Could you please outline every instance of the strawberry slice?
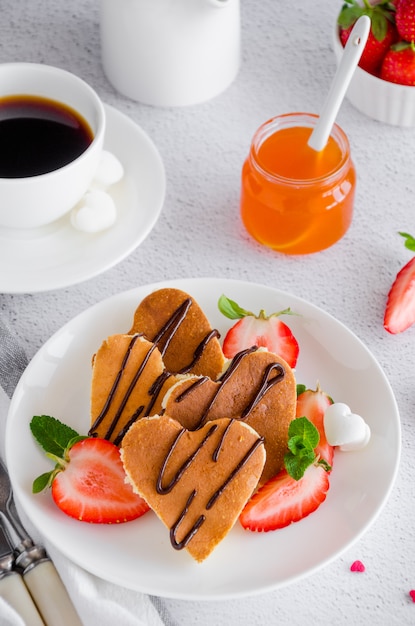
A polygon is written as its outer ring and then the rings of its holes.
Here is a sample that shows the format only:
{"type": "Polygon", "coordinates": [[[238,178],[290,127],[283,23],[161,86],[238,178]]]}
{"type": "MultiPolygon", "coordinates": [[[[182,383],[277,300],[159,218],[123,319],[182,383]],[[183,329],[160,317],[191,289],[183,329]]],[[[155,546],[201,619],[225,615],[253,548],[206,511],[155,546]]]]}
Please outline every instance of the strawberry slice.
{"type": "MultiPolygon", "coordinates": [[[[329,486],[329,474],[331,470],[334,449],[327,441],[324,429],[324,414],[326,410],[332,403],[332,399],[317,386],[316,390],[306,389],[300,392],[297,398],[296,418],[307,418],[317,429],[320,438],[317,445],[314,449],[315,461],[306,468],[302,476],[298,480],[290,475],[286,469],[270,480],[260,489],[253,496],[247,503],[240,516],[240,522],[244,528],[254,531],[268,531],[282,528],[300,520],[316,510],[325,499],[329,486]]],[[[286,468],[291,470],[286,460],[286,468]]]]}
{"type": "Polygon", "coordinates": [[[402,332],[411,326],[415,321],[415,256],[400,270],[389,292],[384,317],[384,327],[389,333],[394,334],[402,332]]]}
{"type": "Polygon", "coordinates": [[[68,451],[66,455],[69,461],[64,469],[54,475],[52,485],[52,497],[59,508],[68,515],[81,521],[96,523],[118,523],[136,519],[149,510],[148,506],[142,498],[133,492],[132,487],[125,482],[125,474],[120,456],[119,449],[109,441],[97,438],[86,438],[74,444],[68,451]]]}
{"type": "Polygon", "coordinates": [[[256,492],[243,509],[239,519],[243,528],[253,531],[264,532],[275,530],[285,527],[304,518],[317,509],[326,498],[329,487],[329,476],[323,467],[313,464],[308,467],[300,480],[296,480],[283,470],[256,492]]]}
{"type": "Polygon", "coordinates": [[[242,308],[235,302],[222,295],[218,303],[219,310],[227,317],[231,319],[239,319],[226,334],[223,342],[222,349],[226,358],[231,359],[238,353],[253,346],[262,347],[284,359],[293,369],[296,365],[299,352],[299,345],[290,328],[278,318],[284,314],[293,314],[289,308],[267,316],[262,309],[258,316],[242,308]]]}
{"type": "Polygon", "coordinates": [[[311,421],[318,430],[320,435],[320,440],[318,445],[315,450],[316,455],[325,460],[332,467],[333,460],[334,448],[327,441],[324,428],[324,414],[326,410],[333,402],[331,398],[325,393],[321,389],[318,383],[316,390],[307,389],[301,392],[297,397],[296,417],[304,416],[311,421]]]}

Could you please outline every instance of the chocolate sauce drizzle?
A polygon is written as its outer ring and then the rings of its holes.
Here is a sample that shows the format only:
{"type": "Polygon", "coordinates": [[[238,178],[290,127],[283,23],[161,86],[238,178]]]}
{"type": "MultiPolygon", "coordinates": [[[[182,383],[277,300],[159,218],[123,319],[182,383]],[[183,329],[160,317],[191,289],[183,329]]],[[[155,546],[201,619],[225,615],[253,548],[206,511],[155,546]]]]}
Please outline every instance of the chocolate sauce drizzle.
{"type": "Polygon", "coordinates": [[[240,461],[236,467],[223,483],[217,490],[209,500],[206,506],[206,510],[211,509],[216,501],[223,492],[230,482],[234,479],[236,475],[243,467],[254,453],[259,446],[264,443],[264,437],[259,437],[252,445],[241,461],[240,461]]]}
{"type": "Polygon", "coordinates": [[[165,324],[151,340],[154,344],[161,344],[164,338],[165,340],[164,346],[158,345],[160,351],[163,357],[173,337],[184,320],[189,310],[192,303],[192,299],[187,298],[176,310],[165,324]]]}
{"type": "Polygon", "coordinates": [[[214,338],[219,338],[220,336],[219,332],[215,329],[213,329],[204,337],[197,347],[194,352],[192,361],[186,366],[181,369],[178,373],[183,374],[189,373],[194,367],[200,359],[209,342],[214,338]]]}
{"type": "MultiPolygon", "coordinates": [[[[144,370],[153,350],[157,347],[163,358],[173,337],[184,320],[192,304],[192,300],[188,297],[176,310],[151,341],[153,344],[140,367],[137,371],[109,427],[104,435],[105,439],[110,439],[114,432],[121,417],[122,413],[133,390],[144,370]]],[[[119,431],[114,439],[114,443],[119,446],[128,429],[139,417],[149,415],[164,384],[173,374],[165,370],[156,380],[149,391],[151,399],[147,407],[141,406],[136,409],[124,428],[119,431]]],[[[101,411],[88,432],[88,436],[97,436],[96,430],[102,422],[110,409],[136,340],[144,335],[140,333],[133,336],[125,354],[119,371],[118,371],[111,389],[103,407],[101,411]]],[[[194,351],[192,361],[180,370],[177,374],[185,374],[190,372],[201,358],[207,346],[212,339],[220,337],[219,331],[213,329],[203,338],[194,351]]]]}
{"type": "Polygon", "coordinates": [[[200,386],[209,380],[209,378],[205,376],[203,376],[198,378],[188,387],[180,394],[175,398],[175,402],[179,403],[180,402],[188,395],[193,391],[197,389],[200,386]]]}
{"type": "MultiPolygon", "coordinates": [[[[175,334],[186,317],[192,304],[192,299],[187,297],[183,302],[175,311],[165,324],[151,340],[159,349],[163,358],[175,334]]],[[[176,373],[181,374],[185,374],[191,371],[200,359],[208,344],[214,338],[219,338],[220,334],[216,329],[212,329],[202,340],[195,349],[192,361],[176,373]]]]}
{"type": "MultiPolygon", "coordinates": [[[[134,345],[140,335],[134,335],[131,339],[121,365],[105,403],[100,413],[89,431],[89,436],[96,436],[96,428],[100,425],[110,409],[113,400],[128,362],[134,345]]],[[[156,346],[153,344],[148,351],[134,375],[126,392],[122,399],[111,423],[104,436],[105,439],[110,439],[117,425],[128,400],[145,368],[156,346]]],[[[137,408],[134,413],[134,422],[143,413],[144,406],[137,408]]]]}
{"type": "Polygon", "coordinates": [[[283,367],[280,363],[271,363],[265,368],[262,380],[256,393],[249,404],[245,408],[242,413],[241,419],[246,419],[252,411],[262,399],[267,391],[275,385],[283,380],[285,376],[285,371],[283,367]],[[270,377],[275,370],[277,373],[274,377],[270,377]]]}
{"type": "MultiPolygon", "coordinates": [[[[240,419],[246,419],[268,391],[276,384],[282,381],[286,375],[283,366],[276,362],[268,364],[264,371],[261,382],[246,406],[242,411],[240,419]],[[275,376],[272,376],[273,372],[277,372],[275,376]]],[[[219,384],[210,401],[202,413],[200,420],[195,429],[201,428],[207,420],[208,415],[217,399],[219,394],[235,374],[243,359],[248,355],[256,351],[258,348],[254,346],[238,353],[232,360],[228,368],[218,380],[219,384]]],[[[175,402],[181,402],[188,395],[205,383],[209,379],[206,377],[202,377],[197,379],[180,394],[176,397],[175,402]]]]}
{"type": "Polygon", "coordinates": [[[195,523],[181,542],[177,542],[176,537],[177,530],[184,519],[189,510],[191,504],[197,492],[193,490],[190,495],[187,501],[185,506],[174,525],[170,528],[170,540],[173,547],[177,550],[181,550],[185,548],[204,522],[206,518],[203,514],[199,516],[195,523]]]}
{"type": "MultiPolygon", "coordinates": [[[[165,486],[162,485],[167,466],[173,452],[186,430],[183,428],[178,432],[177,436],[165,458],[159,473],[156,484],[156,490],[161,496],[170,493],[174,487],[180,480],[184,473],[195,459],[197,455],[218,428],[218,424],[213,424],[197,447],[188,457],[178,470],[170,482],[165,486]]],[[[200,515],[192,527],[182,541],[178,542],[176,538],[178,529],[188,513],[192,502],[197,494],[197,490],[193,489],[184,507],[176,521],[170,529],[170,540],[173,547],[177,550],[185,549],[204,522],[207,517],[203,514],[200,515]]],[[[222,484],[209,499],[205,508],[207,510],[211,509],[227,487],[252,456],[260,445],[264,443],[264,437],[258,437],[253,443],[250,448],[222,484]]],[[[232,425],[235,420],[231,419],[225,428],[220,438],[219,442],[212,455],[212,461],[217,462],[225,440],[229,432],[232,425]]]]}
{"type": "Polygon", "coordinates": [[[162,483],[169,459],[184,433],[186,432],[186,429],[182,428],[176,438],[167,455],[159,473],[156,485],[157,494],[164,495],[170,492],[179,481],[186,470],[191,464],[193,462],[197,455],[217,429],[218,427],[215,423],[208,431],[204,438],[193,453],[187,458],[170,482],[165,486],[163,487],[162,483]]]}

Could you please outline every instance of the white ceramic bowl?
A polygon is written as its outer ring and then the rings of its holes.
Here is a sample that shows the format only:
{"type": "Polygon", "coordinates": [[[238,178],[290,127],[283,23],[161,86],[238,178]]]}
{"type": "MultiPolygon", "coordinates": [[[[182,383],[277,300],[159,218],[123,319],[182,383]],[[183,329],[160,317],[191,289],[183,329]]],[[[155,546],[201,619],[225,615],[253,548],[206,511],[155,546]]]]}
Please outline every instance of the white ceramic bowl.
{"type": "MultiPolygon", "coordinates": [[[[347,99],[359,110],[371,118],[396,126],[409,127],[415,127],[415,87],[395,84],[381,79],[370,74],[361,68],[357,67],[346,95],[347,99]]],[[[338,63],[343,52],[343,47],[340,40],[337,24],[334,31],[334,49],[338,63]]]]}

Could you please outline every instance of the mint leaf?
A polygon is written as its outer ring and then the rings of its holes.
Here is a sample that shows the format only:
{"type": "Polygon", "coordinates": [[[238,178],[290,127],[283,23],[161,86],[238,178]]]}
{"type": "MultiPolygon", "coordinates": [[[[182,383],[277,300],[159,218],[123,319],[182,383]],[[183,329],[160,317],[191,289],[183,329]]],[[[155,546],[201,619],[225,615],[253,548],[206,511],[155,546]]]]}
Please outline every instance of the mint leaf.
{"type": "Polygon", "coordinates": [[[43,449],[50,460],[55,463],[54,469],[39,476],[33,481],[32,488],[32,493],[38,493],[51,486],[56,475],[61,471],[65,469],[69,460],[68,452],[76,443],[87,438],[87,436],[81,436],[75,430],[56,419],[50,416],[44,415],[33,417],[30,423],[30,428],[33,435],[36,440],[43,449]]]}
{"type": "Polygon", "coordinates": [[[76,431],[53,417],[45,415],[33,417],[30,423],[30,428],[34,437],[41,447],[48,453],[60,458],[64,458],[64,453],[70,441],[79,435],[76,431]]]}
{"type": "Polygon", "coordinates": [[[315,460],[315,454],[313,450],[311,450],[301,456],[297,456],[287,453],[284,458],[285,467],[289,475],[296,480],[300,480],[303,476],[306,470],[315,460]]]}
{"type": "Polygon", "coordinates": [[[296,480],[301,480],[307,467],[317,461],[315,450],[319,442],[320,438],[318,430],[311,421],[304,417],[300,417],[295,419],[290,423],[288,431],[288,451],[284,457],[284,462],[287,473],[296,480]]]}
{"type": "Polygon", "coordinates": [[[293,438],[294,440],[301,439],[303,447],[314,449],[318,445],[320,438],[318,430],[311,421],[304,417],[299,417],[293,420],[292,420],[289,426],[288,433],[289,439],[293,438]]]}

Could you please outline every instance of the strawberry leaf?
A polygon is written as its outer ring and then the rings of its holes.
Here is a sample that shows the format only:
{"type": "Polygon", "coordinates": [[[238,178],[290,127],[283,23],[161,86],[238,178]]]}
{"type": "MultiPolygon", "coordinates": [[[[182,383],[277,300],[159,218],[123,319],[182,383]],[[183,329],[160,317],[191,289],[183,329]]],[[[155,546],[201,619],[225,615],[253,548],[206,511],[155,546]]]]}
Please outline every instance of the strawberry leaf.
{"type": "Polygon", "coordinates": [[[306,385],[298,383],[296,386],[296,389],[297,397],[299,396],[307,390],[307,389],[306,385]]]}
{"type": "Polygon", "coordinates": [[[402,40],[397,42],[398,43],[392,44],[390,49],[397,52],[408,49],[410,49],[412,46],[410,42],[407,42],[402,40]]]}
{"type": "Polygon", "coordinates": [[[399,232],[398,234],[405,238],[405,244],[404,244],[406,248],[412,251],[415,251],[415,238],[411,235],[407,233],[403,232],[399,232]]]}
{"type": "Polygon", "coordinates": [[[375,39],[380,42],[384,40],[387,34],[388,28],[388,21],[394,24],[394,15],[395,7],[387,0],[382,0],[374,4],[366,0],[361,3],[356,0],[346,0],[340,12],[337,20],[340,27],[347,30],[362,16],[365,15],[371,19],[371,31],[375,39]]]}
{"type": "Polygon", "coordinates": [[[42,474],[36,478],[33,482],[32,489],[33,494],[39,493],[48,487],[50,483],[50,479],[53,472],[49,472],[42,474]]]}
{"type": "Polygon", "coordinates": [[[378,42],[383,41],[387,33],[387,21],[384,14],[373,10],[371,17],[371,27],[373,35],[378,42]]]}
{"type": "Polygon", "coordinates": [[[253,313],[247,311],[241,307],[234,301],[226,297],[225,295],[221,295],[218,302],[218,307],[221,313],[226,317],[230,319],[239,319],[250,315],[253,316],[253,313]]]}
{"type": "Polygon", "coordinates": [[[338,23],[342,28],[347,29],[353,25],[357,20],[357,19],[363,15],[361,6],[350,6],[344,5],[344,6],[340,13],[338,17],[338,23]]]}
{"type": "Polygon", "coordinates": [[[282,315],[297,315],[295,312],[291,311],[290,307],[267,316],[264,310],[262,308],[257,316],[252,312],[246,310],[241,307],[234,301],[228,298],[223,293],[218,300],[218,307],[221,313],[226,317],[230,319],[239,319],[250,316],[259,319],[265,320],[274,317],[278,317],[282,315]]]}
{"type": "Polygon", "coordinates": [[[329,463],[325,460],[323,459],[319,459],[316,464],[321,466],[326,470],[324,471],[330,472],[332,468],[331,467],[329,463]]]}

